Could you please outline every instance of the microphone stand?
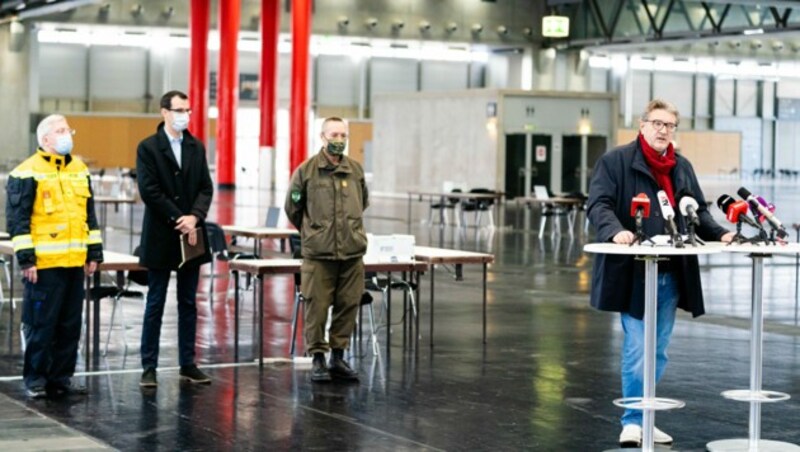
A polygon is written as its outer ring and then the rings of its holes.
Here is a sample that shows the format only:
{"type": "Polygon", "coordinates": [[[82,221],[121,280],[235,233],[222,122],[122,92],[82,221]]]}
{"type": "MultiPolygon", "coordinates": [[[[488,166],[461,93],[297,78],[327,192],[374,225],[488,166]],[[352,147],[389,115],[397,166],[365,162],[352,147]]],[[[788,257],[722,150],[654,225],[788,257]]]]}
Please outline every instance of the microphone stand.
{"type": "Polygon", "coordinates": [[[643,213],[641,208],[637,209],[635,218],[636,230],[634,239],[629,246],[632,246],[636,244],[644,244],[644,242],[648,242],[654,246],[655,242],[648,236],[644,233],[643,228],[643,213]]]}
{"type": "Polygon", "coordinates": [[[736,233],[732,239],[727,245],[733,244],[734,243],[739,244],[750,243],[755,245],[759,244],[760,239],[763,239],[762,234],[765,234],[763,228],[759,233],[758,237],[755,236],[750,238],[745,237],[742,233],[742,227],[743,221],[738,217],[736,225],[736,233]]]}
{"type": "Polygon", "coordinates": [[[707,244],[701,239],[696,236],[695,229],[695,224],[693,221],[689,221],[688,230],[688,238],[687,242],[693,246],[703,245],[707,244]]]}
{"type": "Polygon", "coordinates": [[[665,227],[670,238],[670,243],[673,247],[678,248],[684,248],[684,243],[682,238],[680,234],[677,230],[677,226],[675,226],[673,218],[669,216],[668,221],[665,227]]]}
{"type": "MultiPolygon", "coordinates": [[[[764,239],[768,244],[777,245],[778,238],[776,238],[776,234],[780,239],[789,235],[785,230],[781,230],[771,223],[770,224],[771,228],[770,231],[769,236],[764,239]]],[[[762,235],[766,236],[766,232],[762,231],[762,235]]]]}

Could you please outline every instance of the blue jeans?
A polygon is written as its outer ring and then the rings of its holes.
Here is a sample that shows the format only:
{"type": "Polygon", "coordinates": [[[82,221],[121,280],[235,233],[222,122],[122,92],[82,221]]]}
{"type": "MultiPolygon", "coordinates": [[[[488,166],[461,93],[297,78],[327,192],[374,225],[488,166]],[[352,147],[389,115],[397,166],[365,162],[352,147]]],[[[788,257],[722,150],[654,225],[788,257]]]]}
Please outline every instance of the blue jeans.
{"type": "MultiPolygon", "coordinates": [[[[140,350],[143,369],[157,368],[158,362],[160,335],[163,314],[171,272],[170,270],[148,270],[148,291],[144,316],[140,350]]],[[[196,322],[197,317],[196,296],[199,277],[199,266],[192,266],[177,271],[178,329],[179,365],[185,366],[194,364],[195,354],[196,322]]]]}
{"type": "MultiPolygon", "coordinates": [[[[643,396],[644,350],[644,321],[635,318],[626,313],[621,313],[621,323],[625,334],[622,352],[621,368],[622,384],[622,393],[624,398],[643,396]]],[[[668,360],[666,350],[669,344],[674,326],[679,295],[677,282],[672,273],[663,273],[658,275],[657,282],[657,315],[656,338],[656,382],[660,381],[668,360]]],[[[642,425],[643,414],[641,410],[626,409],[621,418],[621,425],[633,424],[642,425]]]]}

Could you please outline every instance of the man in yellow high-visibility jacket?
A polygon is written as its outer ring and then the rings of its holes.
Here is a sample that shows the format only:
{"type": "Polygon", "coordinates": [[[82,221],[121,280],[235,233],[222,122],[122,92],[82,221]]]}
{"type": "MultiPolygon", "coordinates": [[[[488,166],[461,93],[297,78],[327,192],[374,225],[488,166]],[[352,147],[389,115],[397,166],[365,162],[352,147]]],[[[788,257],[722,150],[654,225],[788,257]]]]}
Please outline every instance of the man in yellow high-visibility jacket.
{"type": "Polygon", "coordinates": [[[83,162],[71,156],[73,131],[62,115],[50,115],[42,120],[37,127],[38,150],[11,172],[7,182],[7,229],[12,238],[16,257],[22,271],[24,286],[24,303],[22,317],[25,346],[23,377],[27,395],[34,398],[73,393],[86,394],[85,388],[72,384],[81,329],[81,307],[85,294],[83,276],[93,273],[103,258],[101,235],[96,218],[89,171],[83,162]]]}

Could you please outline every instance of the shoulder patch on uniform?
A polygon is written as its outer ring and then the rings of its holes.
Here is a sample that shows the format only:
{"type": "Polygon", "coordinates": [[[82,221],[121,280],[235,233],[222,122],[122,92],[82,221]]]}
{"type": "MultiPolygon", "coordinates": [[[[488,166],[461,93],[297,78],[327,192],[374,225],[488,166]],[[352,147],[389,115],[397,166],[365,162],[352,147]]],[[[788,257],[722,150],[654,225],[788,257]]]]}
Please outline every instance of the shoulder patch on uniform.
{"type": "Polygon", "coordinates": [[[300,191],[292,191],[291,194],[291,198],[294,203],[298,203],[301,199],[302,196],[300,191]]]}

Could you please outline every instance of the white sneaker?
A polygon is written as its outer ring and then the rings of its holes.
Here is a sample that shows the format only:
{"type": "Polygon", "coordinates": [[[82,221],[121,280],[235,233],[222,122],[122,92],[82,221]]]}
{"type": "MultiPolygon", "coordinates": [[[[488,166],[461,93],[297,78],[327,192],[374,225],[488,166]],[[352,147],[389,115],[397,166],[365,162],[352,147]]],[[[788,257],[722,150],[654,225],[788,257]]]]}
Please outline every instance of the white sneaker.
{"type": "Polygon", "coordinates": [[[634,424],[628,424],[623,426],[623,429],[621,433],[619,438],[619,442],[621,447],[641,447],[642,437],[642,430],[641,426],[634,424]]]}
{"type": "MultiPolygon", "coordinates": [[[[643,435],[641,426],[633,424],[629,424],[624,426],[619,438],[619,442],[622,447],[641,447],[642,437],[643,435]]],[[[673,439],[672,437],[656,427],[654,427],[653,439],[655,444],[673,444],[673,439]]]]}
{"type": "Polygon", "coordinates": [[[671,444],[674,442],[672,437],[656,427],[654,427],[654,432],[653,437],[654,443],[659,444],[671,444]]]}

